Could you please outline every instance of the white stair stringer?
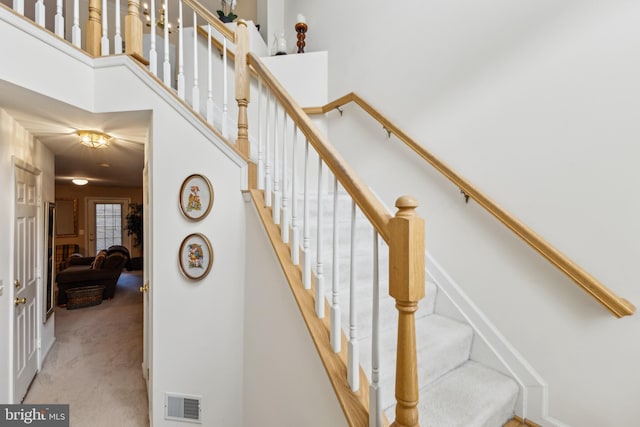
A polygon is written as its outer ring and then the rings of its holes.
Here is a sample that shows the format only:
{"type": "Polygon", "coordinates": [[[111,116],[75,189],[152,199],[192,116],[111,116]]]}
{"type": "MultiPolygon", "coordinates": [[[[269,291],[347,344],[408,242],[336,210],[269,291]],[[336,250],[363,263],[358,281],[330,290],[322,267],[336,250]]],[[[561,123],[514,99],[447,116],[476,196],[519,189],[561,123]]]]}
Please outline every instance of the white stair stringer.
{"type": "MultiPolygon", "coordinates": [[[[419,372],[418,377],[420,392],[420,425],[431,427],[500,427],[514,416],[514,407],[519,394],[519,386],[513,379],[480,363],[470,360],[471,349],[475,334],[473,328],[468,324],[437,313],[436,298],[438,294],[437,285],[425,275],[425,297],[420,303],[416,316],[416,341],[419,372]]],[[[372,227],[359,211],[356,222],[357,236],[355,256],[357,261],[356,280],[358,339],[361,366],[369,378],[371,374],[371,338],[373,266],[372,227]]],[[[388,250],[385,243],[381,243],[379,249],[380,303],[380,381],[382,392],[382,406],[389,419],[395,419],[395,399],[394,394],[397,333],[397,310],[388,290],[388,250]]],[[[349,196],[340,194],[339,199],[339,251],[340,255],[339,294],[342,328],[346,336],[349,337],[350,221],[349,196]]],[[[323,266],[325,282],[325,298],[330,304],[332,300],[333,224],[333,194],[323,195],[323,266]]],[[[316,266],[317,195],[310,195],[310,233],[313,242],[310,248],[313,272],[316,266]]],[[[300,213],[302,211],[302,200],[298,199],[300,213]]]]}

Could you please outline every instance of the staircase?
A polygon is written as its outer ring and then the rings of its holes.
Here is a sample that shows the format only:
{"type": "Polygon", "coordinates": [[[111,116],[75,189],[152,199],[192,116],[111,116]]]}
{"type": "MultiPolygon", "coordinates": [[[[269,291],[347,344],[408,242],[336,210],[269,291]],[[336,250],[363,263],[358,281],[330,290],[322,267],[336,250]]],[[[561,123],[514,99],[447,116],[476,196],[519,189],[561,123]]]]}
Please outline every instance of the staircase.
{"type": "MultiPolygon", "coordinates": [[[[422,426],[435,427],[500,427],[513,418],[519,387],[513,379],[470,359],[471,347],[474,338],[474,331],[469,325],[450,318],[438,312],[438,301],[446,297],[438,293],[436,284],[427,279],[425,297],[420,303],[416,316],[416,339],[418,351],[418,377],[420,388],[420,422],[422,426]]],[[[356,216],[355,258],[357,262],[356,280],[358,340],[361,365],[368,375],[371,371],[371,340],[373,264],[372,227],[359,211],[356,216]]],[[[379,248],[381,364],[382,406],[389,419],[395,419],[395,402],[394,395],[397,331],[397,312],[394,299],[389,296],[388,283],[388,246],[380,240],[379,248]]],[[[337,249],[340,256],[338,286],[342,326],[345,336],[349,337],[349,300],[351,224],[351,200],[346,194],[338,196],[338,242],[337,249]]],[[[325,296],[330,305],[332,300],[333,238],[333,195],[322,195],[322,228],[328,232],[323,233],[323,266],[325,281],[325,296]]],[[[309,198],[310,236],[316,235],[318,210],[317,193],[309,198]]],[[[317,247],[311,247],[312,269],[316,272],[317,247]]],[[[299,212],[304,208],[299,200],[299,212]]]]}
{"type": "MultiPolygon", "coordinates": [[[[416,318],[420,395],[420,421],[422,426],[441,427],[499,427],[512,418],[514,405],[518,395],[518,387],[513,380],[474,361],[469,360],[474,333],[471,327],[438,313],[437,306],[438,291],[434,283],[426,282],[427,297],[422,300],[416,318]]],[[[397,333],[398,317],[394,301],[389,295],[386,269],[388,265],[387,247],[383,244],[379,244],[380,283],[381,365],[382,406],[389,419],[394,419],[395,400],[394,395],[397,333]]],[[[370,328],[372,313],[371,279],[373,274],[371,224],[360,215],[356,222],[357,243],[354,258],[359,260],[354,291],[358,294],[357,319],[362,326],[355,341],[359,344],[360,363],[366,373],[371,372],[371,341],[370,328]]],[[[350,262],[340,266],[341,273],[337,282],[341,312],[343,330],[348,331],[349,319],[349,276],[350,262]]],[[[332,284],[332,236],[327,232],[324,236],[323,254],[325,270],[325,297],[330,300],[332,284]]],[[[350,220],[339,220],[340,237],[338,247],[339,253],[348,254],[350,249],[350,220]]],[[[349,213],[351,198],[339,197],[338,209],[342,212],[349,213]]],[[[315,234],[313,227],[317,224],[318,212],[313,210],[317,203],[311,200],[311,235],[315,234]]],[[[211,114],[210,124],[215,128],[224,128],[224,120],[211,114]]],[[[321,213],[321,220],[328,228],[332,221],[332,211],[321,213]]],[[[323,206],[332,206],[332,196],[321,196],[327,199],[323,206]]],[[[311,258],[316,259],[315,248],[311,246],[311,258]]],[[[203,110],[191,105],[196,112],[203,110]]]]}

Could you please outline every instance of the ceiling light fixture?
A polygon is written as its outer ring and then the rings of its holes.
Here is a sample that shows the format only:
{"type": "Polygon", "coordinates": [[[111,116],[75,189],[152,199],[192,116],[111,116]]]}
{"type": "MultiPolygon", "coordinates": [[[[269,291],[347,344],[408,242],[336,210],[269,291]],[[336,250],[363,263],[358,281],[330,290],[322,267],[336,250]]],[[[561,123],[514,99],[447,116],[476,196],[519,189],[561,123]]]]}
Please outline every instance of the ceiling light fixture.
{"type": "Polygon", "coordinates": [[[76,185],[82,186],[87,184],[88,182],[88,180],[86,179],[72,179],[72,183],[74,183],[76,185]]]}
{"type": "Polygon", "coordinates": [[[80,136],[80,142],[84,145],[91,148],[97,149],[102,148],[106,148],[109,144],[111,137],[104,133],[92,131],[85,130],[81,130],[76,133],[80,136]]]}
{"type": "MultiPolygon", "coordinates": [[[[160,10],[160,18],[156,22],[156,26],[162,30],[163,30],[165,25],[165,6],[163,3],[160,10]]],[[[146,26],[151,26],[151,21],[150,10],[148,4],[144,2],[143,7],[143,13],[146,18],[146,26]]],[[[168,22],[168,33],[172,33],[172,24],[168,22]]]]}

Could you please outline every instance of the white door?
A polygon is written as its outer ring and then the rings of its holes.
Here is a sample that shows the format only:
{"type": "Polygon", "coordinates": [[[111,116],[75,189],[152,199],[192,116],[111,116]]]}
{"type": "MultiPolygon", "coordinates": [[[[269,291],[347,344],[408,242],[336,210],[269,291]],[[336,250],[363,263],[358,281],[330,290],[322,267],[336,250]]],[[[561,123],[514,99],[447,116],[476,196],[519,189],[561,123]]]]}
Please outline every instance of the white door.
{"type": "Polygon", "coordinates": [[[37,371],[37,315],[38,311],[37,294],[37,274],[39,262],[37,255],[38,205],[38,179],[35,174],[19,167],[15,167],[15,228],[14,253],[14,402],[21,402],[24,397],[31,382],[37,371]]]}

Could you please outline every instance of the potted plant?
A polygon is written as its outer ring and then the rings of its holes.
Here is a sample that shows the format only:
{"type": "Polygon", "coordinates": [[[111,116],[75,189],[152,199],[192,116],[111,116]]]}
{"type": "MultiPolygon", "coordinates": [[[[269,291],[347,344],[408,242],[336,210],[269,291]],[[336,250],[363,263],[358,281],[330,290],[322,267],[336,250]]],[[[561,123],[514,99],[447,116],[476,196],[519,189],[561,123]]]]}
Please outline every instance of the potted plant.
{"type": "Polygon", "coordinates": [[[234,21],[238,16],[233,12],[236,6],[237,0],[221,0],[222,10],[217,10],[218,15],[220,20],[225,23],[229,23],[234,21]]]}
{"type": "MultiPolygon", "coordinates": [[[[133,247],[140,247],[140,253],[142,256],[143,250],[143,205],[140,203],[131,203],[129,206],[129,212],[126,216],[126,230],[128,236],[133,236],[133,247]]],[[[138,270],[142,269],[142,257],[132,257],[132,270],[138,270]]]]}

